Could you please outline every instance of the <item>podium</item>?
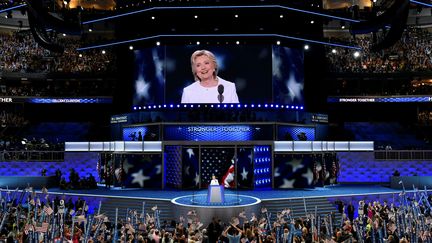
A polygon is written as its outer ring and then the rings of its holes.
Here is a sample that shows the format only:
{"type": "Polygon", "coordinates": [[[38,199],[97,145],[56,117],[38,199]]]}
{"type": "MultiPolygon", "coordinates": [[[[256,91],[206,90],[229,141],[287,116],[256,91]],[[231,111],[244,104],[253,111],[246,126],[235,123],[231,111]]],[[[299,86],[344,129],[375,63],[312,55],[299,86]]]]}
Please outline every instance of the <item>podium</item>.
{"type": "Polygon", "coordinates": [[[208,187],[207,202],[208,203],[223,203],[225,202],[224,191],[224,187],[221,185],[211,185],[208,187]]]}

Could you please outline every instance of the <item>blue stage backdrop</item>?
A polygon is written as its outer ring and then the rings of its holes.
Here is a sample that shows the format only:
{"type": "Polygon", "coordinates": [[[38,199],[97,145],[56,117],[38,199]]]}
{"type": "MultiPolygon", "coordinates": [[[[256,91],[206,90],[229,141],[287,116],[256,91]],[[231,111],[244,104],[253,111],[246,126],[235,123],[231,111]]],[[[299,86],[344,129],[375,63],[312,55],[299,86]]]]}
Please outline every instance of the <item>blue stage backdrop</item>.
{"type": "Polygon", "coordinates": [[[165,146],[164,153],[164,177],[165,175],[164,182],[164,186],[167,188],[175,188],[182,189],[182,146],[175,145],[173,146],[165,146]]]}
{"type": "Polygon", "coordinates": [[[272,186],[272,173],[271,166],[272,168],[271,146],[267,146],[257,145],[259,146],[254,146],[254,180],[255,188],[271,188],[272,186]]]}
{"type": "Polygon", "coordinates": [[[263,140],[273,140],[273,126],[266,124],[256,124],[252,125],[164,125],[164,140],[168,140],[177,141],[181,140],[192,141],[240,141],[263,140]]]}
{"type": "Polygon", "coordinates": [[[201,187],[204,188],[208,187],[212,177],[212,175],[215,175],[219,181],[219,184],[225,186],[225,188],[235,188],[235,152],[234,147],[205,147],[201,149],[201,187]]]}
{"type": "Polygon", "coordinates": [[[303,137],[303,141],[314,141],[315,139],[315,128],[313,127],[296,126],[288,125],[278,125],[277,128],[277,140],[286,141],[297,141],[302,140],[301,138],[303,137]]]}
{"type": "Polygon", "coordinates": [[[124,186],[129,187],[152,188],[161,188],[162,184],[162,158],[160,154],[125,154],[123,158],[123,168],[126,173],[126,177],[123,182],[124,186]]]}
{"type": "Polygon", "coordinates": [[[123,141],[155,141],[159,140],[159,125],[144,125],[142,126],[123,127],[123,141]]]}
{"type": "Polygon", "coordinates": [[[199,185],[200,176],[199,173],[199,151],[198,147],[188,147],[184,146],[182,150],[182,162],[183,160],[182,169],[182,179],[183,189],[197,189],[199,185]]]}
{"type": "Polygon", "coordinates": [[[93,175],[98,182],[99,178],[97,171],[97,162],[99,157],[97,153],[75,153],[69,152],[64,155],[64,162],[32,162],[24,161],[2,162],[0,164],[0,176],[41,176],[42,169],[46,169],[46,176],[54,176],[57,169],[61,171],[66,180],[68,180],[71,169],[74,169],[78,174],[82,178],[89,176],[89,173],[93,175]]]}
{"type": "Polygon", "coordinates": [[[313,171],[314,163],[312,155],[304,154],[275,154],[274,171],[274,188],[307,188],[313,186],[314,175],[313,171]]]}
{"type": "Polygon", "coordinates": [[[253,151],[252,147],[241,147],[237,149],[237,171],[236,175],[237,179],[237,188],[240,189],[252,189],[253,187],[253,179],[254,175],[253,170],[253,151]]]}

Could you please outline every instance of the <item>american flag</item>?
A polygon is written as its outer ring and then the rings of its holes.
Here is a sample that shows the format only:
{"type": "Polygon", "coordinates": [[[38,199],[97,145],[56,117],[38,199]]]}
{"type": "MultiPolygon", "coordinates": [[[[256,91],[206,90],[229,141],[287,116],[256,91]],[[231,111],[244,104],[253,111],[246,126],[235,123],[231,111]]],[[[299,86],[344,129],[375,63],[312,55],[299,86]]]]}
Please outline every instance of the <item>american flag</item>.
{"type": "Polygon", "coordinates": [[[49,230],[48,229],[49,224],[45,222],[41,223],[41,224],[36,226],[35,228],[36,232],[40,232],[45,233],[49,230]]]}
{"type": "Polygon", "coordinates": [[[227,172],[232,164],[231,160],[232,161],[234,157],[235,152],[234,148],[223,148],[217,147],[213,148],[203,148],[201,151],[201,183],[202,187],[206,188],[209,184],[213,174],[218,179],[220,184],[222,183],[221,179],[227,172]]]}
{"type": "Polygon", "coordinates": [[[26,224],[24,228],[24,232],[27,236],[29,232],[30,231],[34,231],[34,226],[31,224],[26,224]]]}
{"type": "Polygon", "coordinates": [[[44,210],[45,214],[50,215],[53,213],[53,209],[49,206],[44,205],[46,206],[43,207],[43,212],[44,210]]]}

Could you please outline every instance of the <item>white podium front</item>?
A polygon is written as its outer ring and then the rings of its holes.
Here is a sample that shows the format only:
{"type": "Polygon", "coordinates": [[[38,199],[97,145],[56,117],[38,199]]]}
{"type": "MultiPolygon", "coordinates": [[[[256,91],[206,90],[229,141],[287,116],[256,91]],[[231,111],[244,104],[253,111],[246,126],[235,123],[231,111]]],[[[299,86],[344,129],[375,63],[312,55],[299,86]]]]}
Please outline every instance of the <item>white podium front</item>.
{"type": "Polygon", "coordinates": [[[224,187],[221,185],[211,185],[208,187],[207,202],[208,203],[223,203],[225,202],[224,191],[224,187]]]}

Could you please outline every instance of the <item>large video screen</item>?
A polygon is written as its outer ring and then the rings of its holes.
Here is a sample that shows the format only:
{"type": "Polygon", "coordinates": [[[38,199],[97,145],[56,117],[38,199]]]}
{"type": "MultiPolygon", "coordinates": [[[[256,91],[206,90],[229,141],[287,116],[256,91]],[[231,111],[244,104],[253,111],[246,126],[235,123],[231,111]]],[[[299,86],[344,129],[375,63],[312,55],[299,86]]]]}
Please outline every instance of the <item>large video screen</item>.
{"type": "Polygon", "coordinates": [[[302,50],[279,46],[264,45],[204,46],[191,45],[189,46],[160,46],[152,48],[147,48],[135,51],[135,66],[133,104],[135,106],[190,103],[203,104],[231,103],[252,104],[264,104],[268,103],[302,105],[304,104],[304,55],[302,50]]]}

